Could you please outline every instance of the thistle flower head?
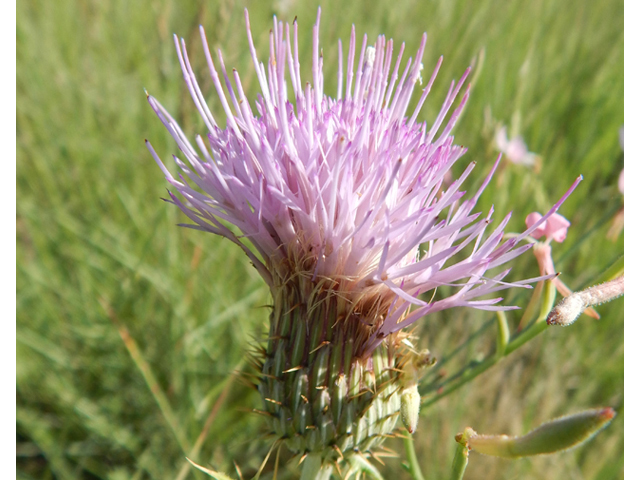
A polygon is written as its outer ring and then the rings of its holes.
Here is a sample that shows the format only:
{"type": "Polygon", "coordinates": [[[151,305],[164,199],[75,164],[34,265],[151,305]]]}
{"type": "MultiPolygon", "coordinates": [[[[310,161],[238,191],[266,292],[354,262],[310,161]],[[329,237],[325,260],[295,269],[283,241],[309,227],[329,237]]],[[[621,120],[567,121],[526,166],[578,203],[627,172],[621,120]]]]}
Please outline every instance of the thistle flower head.
{"type": "Polygon", "coordinates": [[[274,304],[269,341],[261,367],[263,378],[260,385],[268,414],[274,418],[274,430],[299,452],[335,447],[342,451],[368,449],[393,429],[400,410],[399,387],[403,361],[398,355],[400,331],[428,313],[461,306],[490,310],[511,309],[497,304],[501,298],[479,299],[506,288],[527,286],[538,279],[504,283],[508,269],[494,271],[532,246],[518,244],[557,210],[579,179],[551,210],[521,234],[502,242],[509,214],[490,231],[493,210],[484,217],[472,211],[498,165],[497,160],[479,190],[468,195],[460,188],[476,165],[470,164],[459,178],[445,187],[443,179],[466,149],[456,145],[451,134],[469,96],[468,86],[454,108],[469,71],[451,84],[439,113],[431,125],[417,120],[443,59],[421,90],[414,110],[408,110],[416,84],[421,84],[422,60],[427,38],[425,33],[415,56],[404,61],[404,43],[394,55],[394,42],[379,35],[370,46],[366,35],[358,46],[354,26],[346,54],[338,42],[338,79],[335,99],[325,92],[318,19],[313,28],[312,78],[310,83],[301,78],[298,47],[298,26],[274,21],[270,37],[270,54],[266,65],[260,61],[253,44],[247,11],[245,15],[250,51],[261,92],[254,104],[245,95],[237,70],[227,70],[220,51],[214,61],[201,26],[200,33],[211,78],[226,116],[226,125],[213,117],[191,66],[184,40],[174,39],[186,85],[208,131],[205,137],[196,136],[194,148],[171,115],[150,95],[149,103],[175,140],[186,161],[174,157],[182,173],[175,177],[147,142],[150,151],[179,197],[170,192],[171,200],[191,219],[193,228],[221,235],[241,247],[271,288],[274,304]],[[446,298],[425,300],[420,296],[446,284],[456,291],[446,298]],[[384,399],[384,405],[372,408],[374,398],[384,399]]]}
{"type": "Polygon", "coordinates": [[[381,321],[377,322],[365,347],[370,352],[381,339],[429,313],[459,305],[492,310],[500,299],[474,300],[505,288],[529,282],[503,283],[507,270],[487,275],[531,246],[517,247],[518,242],[556,211],[558,204],[526,232],[501,244],[508,215],[490,234],[486,234],[493,212],[484,217],[472,212],[496,165],[477,192],[467,196],[460,188],[475,166],[474,162],[445,191],[440,190],[445,175],[466,150],[454,144],[451,132],[469,96],[469,87],[446,123],[445,119],[470,72],[466,70],[458,83],[452,82],[438,116],[431,125],[416,121],[441,65],[442,57],[421,93],[416,108],[408,112],[409,101],[421,74],[426,33],[416,54],[401,68],[405,45],[394,58],[394,42],[381,35],[368,47],[366,34],[359,49],[354,26],[344,67],[342,44],[338,44],[338,86],[335,99],[324,93],[323,61],[319,38],[320,9],[313,31],[312,83],[302,83],[298,53],[298,28],[275,20],[270,39],[270,55],[266,66],[259,61],[251,36],[248,11],[245,15],[250,51],[262,93],[252,111],[236,70],[228,73],[220,51],[215,65],[202,26],[200,32],[211,78],[227,117],[226,128],[215,120],[205,101],[188,58],[184,40],[175,42],[185,82],[208,130],[206,138],[197,136],[195,149],[167,111],[150,95],[149,103],[174,138],[188,163],[175,159],[182,172],[176,179],[147,144],[170,184],[184,197],[183,201],[170,192],[172,200],[194,223],[193,227],[223,236],[240,245],[272,289],[297,275],[312,281],[326,279],[354,302],[379,298],[381,321]],[[458,286],[457,294],[428,303],[418,296],[443,285],[458,286]],[[467,257],[452,263],[452,258],[470,245],[467,257]],[[411,304],[419,307],[407,316],[411,304]]]}

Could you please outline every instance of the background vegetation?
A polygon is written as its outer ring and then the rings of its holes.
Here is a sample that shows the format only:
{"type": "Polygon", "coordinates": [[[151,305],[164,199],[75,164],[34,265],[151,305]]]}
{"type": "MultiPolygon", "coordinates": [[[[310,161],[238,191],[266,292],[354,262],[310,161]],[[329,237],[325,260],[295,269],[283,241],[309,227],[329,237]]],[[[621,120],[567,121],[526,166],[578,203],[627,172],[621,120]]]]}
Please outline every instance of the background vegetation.
{"type": "MultiPolygon", "coordinates": [[[[265,61],[273,13],[290,22],[297,14],[301,35],[301,56],[308,58],[317,1],[174,1],[22,0],[17,7],[18,112],[17,217],[17,465],[20,479],[142,479],[205,478],[186,464],[185,457],[233,474],[235,461],[246,479],[254,475],[271,446],[263,439],[263,419],[246,412],[259,405],[259,397],[232,374],[246,368],[246,350],[264,330],[269,293],[240,250],[214,236],[175,226],[184,220],[178,210],[158,200],[166,195],[164,178],[143,145],[147,137],[165,159],[178,150],[146,102],[143,86],[165,105],[189,136],[205,131],[183,83],[171,36],[173,32],[185,37],[213,112],[223,117],[206,73],[196,26],[204,24],[212,48],[223,48],[227,66],[238,68],[250,99],[258,89],[248,54],[242,12],[248,5],[258,52],[265,61]]],[[[379,33],[406,43],[412,55],[424,30],[430,34],[424,64],[427,75],[441,54],[446,59],[421,118],[433,120],[448,87],[483,50],[484,65],[476,70],[471,100],[455,132],[456,142],[470,148],[454,173],[473,160],[479,162],[468,189],[481,180],[497,154],[492,138],[500,121],[523,135],[530,150],[542,156],[537,172],[506,162],[482,198],[483,212],[495,203],[498,217],[513,209],[510,231],[522,230],[527,213],[546,210],[581,172],[586,178],[560,211],[573,222],[566,243],[554,245],[554,257],[565,282],[576,290],[590,285],[623,253],[623,234],[615,242],[605,238],[613,217],[623,202],[616,183],[624,162],[617,135],[623,121],[623,0],[551,1],[436,0],[380,2],[324,0],[321,30],[327,92],[334,92],[338,37],[347,41],[351,24],[371,38],[379,33]]],[[[600,307],[601,321],[583,317],[571,328],[551,329],[468,385],[422,413],[415,444],[427,478],[446,479],[454,450],[453,436],[467,425],[486,433],[521,433],[552,417],[596,406],[612,406],[620,413],[611,426],[583,448],[556,455],[508,462],[473,454],[466,478],[621,479],[623,460],[623,301],[600,307]]],[[[465,343],[451,362],[441,362],[436,374],[447,376],[456,365],[490,354],[495,336],[491,314],[454,310],[424,319],[419,325],[420,343],[444,360],[465,343]]],[[[401,467],[402,443],[387,442],[401,454],[381,467],[387,478],[409,478],[401,467]]],[[[538,275],[537,266],[532,254],[515,262],[511,279],[538,275]]],[[[296,478],[295,465],[286,465],[288,453],[281,451],[279,478],[296,478]]],[[[270,479],[275,463],[273,454],[262,476],[270,479]]],[[[310,78],[310,62],[303,62],[303,77],[310,78]]],[[[510,300],[525,306],[526,294],[510,300]]],[[[514,329],[519,315],[508,315],[514,329]]]]}

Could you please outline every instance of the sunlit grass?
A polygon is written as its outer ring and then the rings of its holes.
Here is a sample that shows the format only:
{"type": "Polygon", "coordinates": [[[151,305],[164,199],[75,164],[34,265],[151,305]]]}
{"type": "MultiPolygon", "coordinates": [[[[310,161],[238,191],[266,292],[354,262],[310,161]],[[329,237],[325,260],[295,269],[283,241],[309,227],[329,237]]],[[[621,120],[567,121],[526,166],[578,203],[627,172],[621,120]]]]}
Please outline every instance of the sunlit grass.
{"type": "MultiPolygon", "coordinates": [[[[247,479],[256,472],[271,445],[263,436],[263,419],[246,411],[259,406],[259,396],[231,375],[238,370],[248,371],[246,351],[264,331],[270,294],[239,249],[211,235],[175,226],[184,220],[178,210],[158,200],[166,196],[165,181],[142,143],[148,137],[164,159],[178,150],[145,101],[144,87],[163,103],[190,136],[205,131],[183,83],[171,36],[173,32],[185,37],[215,115],[223,116],[206,76],[196,26],[205,25],[212,48],[223,48],[227,66],[238,68],[250,99],[258,89],[246,47],[241,5],[230,1],[166,2],[39,2],[26,0],[17,4],[18,94],[17,461],[20,478],[205,478],[186,466],[185,456],[233,474],[235,461],[247,479]]],[[[467,190],[484,177],[497,153],[492,143],[498,123],[518,129],[532,151],[542,156],[540,173],[504,163],[480,202],[484,212],[494,203],[497,219],[513,210],[512,231],[522,230],[527,213],[546,210],[580,173],[586,178],[560,211],[573,222],[566,243],[553,245],[556,267],[574,290],[592,284],[623,252],[623,237],[614,242],[605,238],[613,216],[623,203],[616,186],[623,159],[617,135],[623,121],[623,10],[621,1],[520,1],[338,2],[324,1],[321,29],[327,92],[334,92],[338,38],[348,39],[351,23],[371,38],[381,32],[415,51],[423,30],[430,34],[424,61],[428,73],[442,54],[446,59],[421,118],[433,120],[449,85],[484,50],[484,62],[474,81],[471,100],[455,132],[456,142],[470,148],[455,173],[472,161],[479,162],[467,190]]],[[[623,456],[623,301],[600,307],[601,321],[583,317],[571,328],[552,329],[467,386],[423,412],[415,438],[418,456],[428,479],[446,478],[454,450],[453,436],[467,426],[486,433],[521,433],[555,416],[597,406],[613,406],[620,413],[611,426],[583,448],[553,456],[514,461],[472,456],[466,478],[615,478],[621,476],[623,456]]],[[[420,344],[442,359],[493,318],[488,314],[455,310],[422,321],[420,344]]],[[[255,41],[265,59],[273,12],[287,22],[299,17],[301,56],[308,57],[317,3],[282,0],[274,4],[248,1],[255,41]]],[[[461,363],[491,352],[495,335],[492,323],[456,359],[461,363]]],[[[538,275],[533,255],[514,263],[513,278],[538,275]]],[[[382,470],[391,478],[401,469],[401,461],[390,459],[382,470]]],[[[279,477],[296,477],[295,465],[281,466],[279,477]]],[[[302,61],[302,76],[310,79],[310,64],[302,61]]],[[[275,454],[265,467],[265,477],[273,472],[275,454]]],[[[514,302],[525,306],[527,296],[520,293],[514,302]]],[[[453,372],[453,363],[439,371],[453,372]]],[[[514,330],[518,317],[509,315],[514,330]]],[[[389,443],[401,453],[403,445],[389,443]]]]}

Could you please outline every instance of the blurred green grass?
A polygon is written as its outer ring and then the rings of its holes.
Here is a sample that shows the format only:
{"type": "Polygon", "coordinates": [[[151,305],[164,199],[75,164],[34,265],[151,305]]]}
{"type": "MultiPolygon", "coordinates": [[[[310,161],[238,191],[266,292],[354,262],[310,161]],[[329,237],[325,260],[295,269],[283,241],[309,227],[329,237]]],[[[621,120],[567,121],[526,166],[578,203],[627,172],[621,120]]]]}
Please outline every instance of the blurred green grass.
{"type": "MultiPolygon", "coordinates": [[[[242,253],[219,238],[174,226],[184,220],[178,210],[162,202],[167,186],[142,142],[148,137],[164,159],[178,149],[146,103],[143,87],[161,101],[191,136],[204,130],[183,84],[171,37],[173,31],[185,37],[214,114],[223,115],[205,72],[196,26],[204,25],[212,47],[223,49],[227,66],[239,69],[249,98],[258,90],[246,46],[241,9],[248,5],[258,52],[265,59],[273,13],[287,22],[299,17],[301,56],[308,58],[317,3],[289,0],[274,2],[195,1],[191,2],[70,1],[43,2],[24,0],[17,5],[17,190],[17,477],[45,479],[205,478],[185,465],[184,455],[232,474],[235,460],[247,479],[254,474],[268,450],[261,418],[245,411],[259,405],[258,397],[231,374],[245,368],[246,349],[264,331],[269,293],[242,253]],[[201,434],[201,449],[192,451],[201,434]]],[[[528,212],[546,210],[581,172],[586,178],[560,211],[573,222],[566,243],[553,245],[556,267],[574,290],[589,285],[623,253],[623,234],[615,243],[605,238],[613,215],[623,204],[616,186],[623,159],[617,136],[623,121],[623,1],[570,2],[534,0],[516,2],[478,1],[338,2],[324,1],[321,31],[327,92],[334,92],[338,37],[345,41],[354,22],[359,36],[383,33],[415,52],[422,32],[428,31],[425,73],[444,55],[445,62],[420,119],[433,120],[451,79],[458,78],[483,48],[485,61],[475,81],[470,102],[456,130],[456,142],[470,148],[454,173],[474,159],[479,164],[467,189],[480,182],[496,155],[492,142],[497,122],[516,123],[530,150],[543,156],[542,168],[537,174],[506,162],[482,198],[482,211],[495,203],[497,218],[513,209],[512,232],[521,229],[528,212]]],[[[469,385],[424,412],[415,438],[418,455],[428,479],[447,478],[454,449],[453,436],[467,425],[486,433],[521,433],[554,416],[597,406],[612,406],[620,412],[613,424],[585,447],[561,454],[511,462],[473,455],[466,478],[610,479],[623,476],[623,301],[599,307],[602,321],[583,318],[571,328],[552,329],[469,385]]],[[[420,322],[420,343],[442,358],[493,319],[487,313],[452,310],[420,322]]],[[[490,352],[494,334],[490,324],[457,359],[461,363],[490,352]]],[[[533,255],[515,262],[511,279],[538,275],[533,255]]],[[[398,459],[389,459],[383,472],[405,478],[398,459]]],[[[279,478],[296,478],[295,467],[280,465],[279,478]]],[[[310,79],[310,63],[302,61],[302,76],[310,79]]],[[[262,476],[273,474],[273,454],[262,476]]],[[[512,300],[525,306],[526,294],[512,300]]],[[[437,371],[453,373],[453,364],[437,371]]],[[[401,443],[388,443],[402,454],[401,443]]]]}

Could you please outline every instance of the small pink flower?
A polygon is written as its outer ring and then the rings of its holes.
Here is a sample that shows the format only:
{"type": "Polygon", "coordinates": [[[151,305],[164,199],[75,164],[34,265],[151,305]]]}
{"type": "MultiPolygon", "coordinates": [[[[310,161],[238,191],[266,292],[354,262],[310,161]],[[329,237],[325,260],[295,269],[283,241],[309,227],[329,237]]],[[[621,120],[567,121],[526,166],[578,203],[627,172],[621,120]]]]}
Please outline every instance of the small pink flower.
{"type": "MultiPolygon", "coordinates": [[[[570,223],[566,218],[559,214],[555,213],[537,227],[530,235],[535,239],[539,239],[543,236],[547,236],[547,241],[553,240],[557,242],[561,243],[565,240],[570,223]]],[[[539,212],[533,212],[527,216],[525,220],[527,227],[531,227],[543,217],[539,212]]]]}
{"type": "MultiPolygon", "coordinates": [[[[616,241],[622,231],[624,227],[624,206],[615,214],[610,229],[608,230],[607,237],[609,240],[616,241]]],[[[619,174],[618,182],[618,186],[620,193],[624,196],[624,167],[619,174]]],[[[619,137],[620,147],[624,153],[624,128],[622,127],[619,132],[619,137]]]]}
{"type": "MultiPolygon", "coordinates": [[[[618,186],[621,193],[624,195],[624,168],[623,168],[619,176],[618,182],[618,186]]],[[[624,152],[624,127],[622,127],[619,132],[619,140],[620,146],[623,152],[624,152]]]]}
{"type": "Polygon", "coordinates": [[[521,136],[517,136],[510,140],[508,139],[506,127],[501,127],[496,134],[496,144],[498,149],[514,164],[520,164],[528,166],[534,166],[536,155],[528,151],[526,144],[521,136]]]}
{"type": "Polygon", "coordinates": [[[623,168],[619,176],[618,183],[618,188],[622,195],[624,195],[624,170],[623,168]]]}

